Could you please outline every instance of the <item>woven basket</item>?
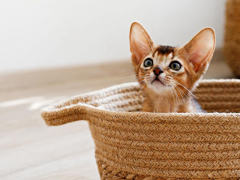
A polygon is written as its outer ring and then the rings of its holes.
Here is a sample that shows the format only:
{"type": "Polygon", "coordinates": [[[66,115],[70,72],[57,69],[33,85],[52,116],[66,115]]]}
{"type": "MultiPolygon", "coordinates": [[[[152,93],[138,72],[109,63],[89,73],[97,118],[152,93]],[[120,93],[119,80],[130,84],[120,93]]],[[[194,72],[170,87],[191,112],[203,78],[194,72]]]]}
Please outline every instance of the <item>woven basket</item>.
{"type": "Polygon", "coordinates": [[[234,74],[240,78],[240,30],[240,0],[227,0],[226,9],[226,14],[225,33],[225,40],[224,49],[225,59],[228,64],[232,70],[234,74]]]}
{"type": "Polygon", "coordinates": [[[132,112],[141,110],[143,100],[138,83],[131,83],[119,85],[102,90],[74,97],[48,107],[42,110],[42,116],[47,124],[53,126],[80,120],[87,120],[95,143],[95,153],[100,175],[102,180],[148,180],[171,179],[237,179],[240,177],[240,113],[235,113],[240,111],[240,80],[203,80],[200,84],[195,93],[200,103],[204,109],[210,112],[222,112],[220,113],[207,113],[203,114],[177,113],[168,114],[160,113],[132,112]]]}

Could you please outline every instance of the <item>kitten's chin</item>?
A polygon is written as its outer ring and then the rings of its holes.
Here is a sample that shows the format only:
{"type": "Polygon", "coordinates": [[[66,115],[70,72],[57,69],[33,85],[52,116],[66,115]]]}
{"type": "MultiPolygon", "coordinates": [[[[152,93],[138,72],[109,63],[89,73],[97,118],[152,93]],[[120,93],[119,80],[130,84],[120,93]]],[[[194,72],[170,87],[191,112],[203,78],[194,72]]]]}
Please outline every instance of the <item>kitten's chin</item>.
{"type": "Polygon", "coordinates": [[[153,80],[155,81],[152,81],[149,87],[150,88],[154,90],[154,91],[159,93],[168,89],[168,85],[167,87],[162,81],[158,80],[153,80]]]}
{"type": "Polygon", "coordinates": [[[165,86],[163,82],[160,80],[156,79],[152,81],[151,84],[155,86],[165,86]]]}

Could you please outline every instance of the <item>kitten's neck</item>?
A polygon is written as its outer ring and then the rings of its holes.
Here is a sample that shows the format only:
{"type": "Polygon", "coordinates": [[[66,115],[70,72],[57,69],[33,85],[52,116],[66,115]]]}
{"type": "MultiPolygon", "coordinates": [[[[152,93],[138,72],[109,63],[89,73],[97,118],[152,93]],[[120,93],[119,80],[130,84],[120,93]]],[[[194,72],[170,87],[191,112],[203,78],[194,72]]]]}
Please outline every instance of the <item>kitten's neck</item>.
{"type": "Polygon", "coordinates": [[[145,100],[143,106],[143,111],[149,112],[162,113],[168,113],[179,112],[177,113],[186,112],[193,112],[192,105],[192,97],[188,95],[183,97],[178,97],[178,98],[174,95],[168,92],[163,93],[159,94],[148,90],[149,91],[144,91],[145,100]]]}

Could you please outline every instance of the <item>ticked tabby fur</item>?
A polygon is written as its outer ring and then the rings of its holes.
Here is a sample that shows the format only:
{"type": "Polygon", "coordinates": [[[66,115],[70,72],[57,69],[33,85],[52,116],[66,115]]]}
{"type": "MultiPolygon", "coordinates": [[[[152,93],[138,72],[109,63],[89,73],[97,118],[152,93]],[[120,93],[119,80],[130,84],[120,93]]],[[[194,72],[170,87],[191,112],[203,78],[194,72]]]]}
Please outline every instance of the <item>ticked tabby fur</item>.
{"type": "Polygon", "coordinates": [[[213,29],[209,28],[205,28],[195,35],[187,44],[182,47],[178,47],[158,45],[154,43],[144,28],[139,23],[135,22],[131,25],[130,34],[130,48],[132,55],[132,62],[137,79],[140,84],[145,99],[142,111],[161,113],[169,113],[173,112],[184,113],[192,113],[203,112],[195,99],[193,92],[194,88],[198,85],[198,82],[206,71],[212,58],[215,47],[215,33],[213,29]]]}

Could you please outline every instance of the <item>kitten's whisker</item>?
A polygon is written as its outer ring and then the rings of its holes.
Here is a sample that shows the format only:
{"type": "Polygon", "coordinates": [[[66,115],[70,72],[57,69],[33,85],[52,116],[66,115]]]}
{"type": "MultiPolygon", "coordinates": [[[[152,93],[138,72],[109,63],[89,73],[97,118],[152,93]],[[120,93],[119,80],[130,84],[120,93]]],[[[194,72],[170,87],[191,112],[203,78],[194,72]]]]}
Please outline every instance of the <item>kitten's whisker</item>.
{"type": "Polygon", "coordinates": [[[187,99],[189,99],[189,95],[188,97],[185,92],[181,90],[178,86],[174,86],[176,87],[176,91],[177,89],[180,94],[185,104],[185,100],[183,96],[182,97],[182,93],[186,98],[187,99]]]}
{"type": "Polygon", "coordinates": [[[153,77],[149,76],[145,76],[146,79],[151,79],[153,77]]]}
{"type": "Polygon", "coordinates": [[[183,85],[182,84],[178,82],[173,79],[172,78],[173,81],[181,86],[189,92],[193,97],[197,99],[192,93],[192,92],[183,85]]]}
{"type": "Polygon", "coordinates": [[[150,76],[146,76],[145,78],[149,79],[153,77],[150,76]]]}
{"type": "Polygon", "coordinates": [[[152,77],[150,76],[146,76],[145,79],[148,80],[152,79],[152,77]]]}
{"type": "Polygon", "coordinates": [[[176,105],[179,100],[178,96],[174,87],[172,87],[174,93],[176,97],[176,103],[175,101],[176,105]]]}
{"type": "Polygon", "coordinates": [[[184,97],[182,95],[182,93],[188,98],[184,92],[177,86],[175,86],[176,90],[179,92],[181,97],[185,104],[185,100],[184,97]]]}
{"type": "Polygon", "coordinates": [[[173,89],[176,95],[177,101],[178,103],[179,101],[179,97],[177,92],[174,86],[173,85],[173,89]]]}
{"type": "Polygon", "coordinates": [[[173,92],[172,87],[171,85],[170,91],[171,89],[171,94],[174,100],[175,103],[175,101],[173,92]]]}
{"type": "Polygon", "coordinates": [[[145,77],[146,82],[147,81],[151,81],[152,79],[152,77],[145,77]]]}
{"type": "Polygon", "coordinates": [[[136,77],[137,81],[140,81],[138,80],[142,81],[146,78],[143,77],[136,77]]]}
{"type": "Polygon", "coordinates": [[[177,103],[179,100],[179,98],[175,89],[174,90],[174,85],[171,83],[169,79],[164,78],[164,81],[169,83],[171,88],[171,93],[172,95],[172,91],[176,96],[176,99],[174,95],[173,97],[174,99],[174,103],[177,103]]]}
{"type": "Polygon", "coordinates": [[[185,95],[187,97],[183,91],[178,87],[176,85],[176,88],[180,94],[181,97],[185,104],[185,102],[186,102],[184,97],[182,96],[185,95]]]}
{"type": "Polygon", "coordinates": [[[188,99],[189,99],[189,95],[188,97],[185,92],[181,90],[178,86],[176,86],[179,90],[179,92],[180,90],[182,94],[188,99]]]}
{"type": "Polygon", "coordinates": [[[145,77],[151,77],[151,75],[145,75],[145,77]]]}
{"type": "MultiPolygon", "coordinates": [[[[179,92],[175,87],[178,87],[176,86],[175,86],[173,82],[172,82],[170,77],[167,78],[169,79],[165,78],[166,82],[168,82],[172,88],[174,90],[178,100],[179,101],[178,91],[179,92]]],[[[181,94],[180,92],[180,94],[182,98],[183,100],[183,98],[181,94]]]]}
{"type": "Polygon", "coordinates": [[[173,96],[174,103],[176,103],[175,95],[176,95],[174,92],[172,85],[171,88],[171,92],[173,96]]]}

